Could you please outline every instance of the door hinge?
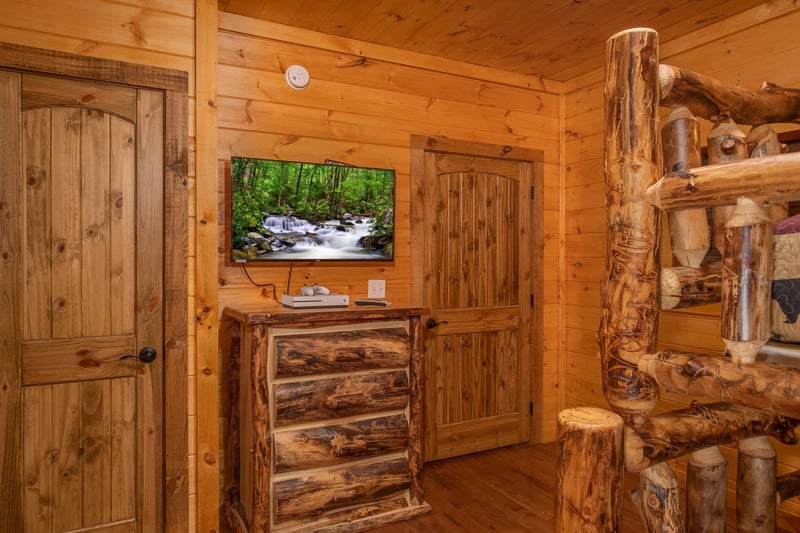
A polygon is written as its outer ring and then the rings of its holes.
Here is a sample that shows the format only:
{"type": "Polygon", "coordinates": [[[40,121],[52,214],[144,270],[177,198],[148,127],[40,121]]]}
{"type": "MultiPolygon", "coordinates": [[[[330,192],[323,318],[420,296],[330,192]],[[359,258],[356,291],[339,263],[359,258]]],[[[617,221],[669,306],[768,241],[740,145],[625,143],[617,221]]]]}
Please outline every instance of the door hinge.
{"type": "Polygon", "coordinates": [[[531,416],[535,415],[534,414],[534,402],[531,401],[529,405],[529,411],[531,416]]]}
{"type": "Polygon", "coordinates": [[[530,188],[530,199],[534,199],[535,195],[535,189],[532,185],[530,188]]]}

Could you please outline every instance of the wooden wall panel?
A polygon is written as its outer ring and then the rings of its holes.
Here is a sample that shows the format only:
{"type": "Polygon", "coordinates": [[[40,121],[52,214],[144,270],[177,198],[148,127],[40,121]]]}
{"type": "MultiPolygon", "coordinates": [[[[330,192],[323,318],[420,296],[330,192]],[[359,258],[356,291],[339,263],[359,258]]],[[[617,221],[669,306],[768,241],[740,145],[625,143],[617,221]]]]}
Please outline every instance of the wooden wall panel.
{"type": "MultiPolygon", "coordinates": [[[[605,195],[603,176],[603,72],[596,72],[568,84],[565,100],[565,196],[566,202],[565,251],[564,349],[563,356],[565,406],[592,405],[607,408],[607,403],[602,393],[599,361],[594,333],[599,325],[600,284],[605,268],[605,221],[602,217],[605,195]]],[[[725,82],[756,90],[764,79],[789,87],[800,87],[800,71],[787,67],[795,62],[800,50],[792,28],[800,27],[800,8],[779,2],[767,9],[766,5],[751,10],[748,16],[740,15],[718,23],[705,32],[690,33],[678,40],[661,44],[662,57],[660,61],[715,77],[725,82]]],[[[719,315],[710,307],[692,312],[661,312],[659,324],[659,348],[691,350],[721,354],[723,347],[719,332],[719,315]]],[[[800,451],[796,447],[778,446],[781,471],[796,468],[800,461],[800,451]]],[[[658,412],[688,405],[694,398],[663,393],[658,412]]],[[[797,514],[798,505],[790,502],[780,507],[784,512],[797,514]]],[[[704,138],[711,125],[702,120],[701,134],[704,138]]],[[[735,452],[726,450],[732,461],[731,466],[735,466],[735,452]]],[[[678,470],[685,469],[685,463],[678,462],[678,470]]],[[[730,478],[735,485],[735,473],[730,478]]]]}

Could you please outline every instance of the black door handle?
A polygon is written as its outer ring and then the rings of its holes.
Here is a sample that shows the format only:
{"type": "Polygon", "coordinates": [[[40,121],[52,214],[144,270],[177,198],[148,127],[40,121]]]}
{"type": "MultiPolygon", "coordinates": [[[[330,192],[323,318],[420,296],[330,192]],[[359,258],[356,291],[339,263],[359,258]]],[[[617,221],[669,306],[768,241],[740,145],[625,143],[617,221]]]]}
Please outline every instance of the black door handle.
{"type": "Polygon", "coordinates": [[[140,350],[139,355],[125,355],[119,358],[121,360],[135,358],[144,363],[150,363],[154,361],[157,356],[157,352],[155,348],[151,347],[145,347],[140,350]]]}
{"type": "Polygon", "coordinates": [[[441,324],[447,324],[447,321],[443,321],[439,322],[432,318],[428,318],[426,322],[425,321],[425,325],[428,329],[432,329],[441,324]]]}

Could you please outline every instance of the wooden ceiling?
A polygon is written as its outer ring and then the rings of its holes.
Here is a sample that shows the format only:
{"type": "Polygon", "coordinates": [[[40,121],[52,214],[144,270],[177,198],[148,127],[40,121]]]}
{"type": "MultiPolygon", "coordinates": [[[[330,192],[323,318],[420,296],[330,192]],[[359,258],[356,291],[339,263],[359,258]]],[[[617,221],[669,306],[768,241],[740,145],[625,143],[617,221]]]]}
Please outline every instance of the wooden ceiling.
{"type": "Polygon", "coordinates": [[[700,29],[763,3],[757,0],[352,0],[219,0],[219,10],[319,32],[518,73],[559,81],[565,81],[603,66],[605,41],[618,31],[634,27],[650,27],[658,31],[663,42],[700,29]]]}

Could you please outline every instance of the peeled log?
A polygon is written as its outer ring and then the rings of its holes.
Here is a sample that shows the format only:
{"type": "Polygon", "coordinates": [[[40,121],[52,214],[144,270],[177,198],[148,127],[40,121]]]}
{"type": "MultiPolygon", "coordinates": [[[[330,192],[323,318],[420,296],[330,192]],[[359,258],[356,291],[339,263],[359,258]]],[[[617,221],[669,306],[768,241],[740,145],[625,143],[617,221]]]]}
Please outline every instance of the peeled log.
{"type": "Polygon", "coordinates": [[[646,192],[647,199],[655,206],[665,210],[690,207],[710,207],[734,204],[739,197],[746,196],[755,201],[783,201],[800,200],[800,191],[797,180],[797,170],[800,166],[800,152],[738,161],[733,163],[710,165],[671,174],[663,177],[646,192]]]}
{"type": "Polygon", "coordinates": [[[659,464],[642,471],[640,478],[640,488],[641,496],[640,511],[648,532],[653,533],[671,532],[684,533],[684,521],[681,513],[678,481],[672,469],[666,464],[659,464]]]}
{"type": "MultiPolygon", "coordinates": [[[[723,116],[715,124],[708,134],[708,164],[721,164],[746,159],[748,156],[746,136],[743,132],[732,120],[723,116]]],[[[712,232],[714,245],[720,253],[724,255],[724,228],[736,205],[712,207],[712,232]]]]}
{"type": "Polygon", "coordinates": [[[728,112],[737,123],[752,125],[758,124],[792,122],[800,123],[800,90],[784,88],[765,81],[758,92],[724,84],[713,78],[661,63],[659,70],[661,93],[661,104],[668,107],[679,105],[686,106],[699,117],[714,121],[728,112]]]}
{"type": "Polygon", "coordinates": [[[778,413],[796,419],[800,419],[800,370],[783,365],[757,361],[747,365],[739,365],[727,358],[711,355],[666,351],[653,354],[648,354],[642,357],[639,363],[639,368],[655,379],[660,387],[666,391],[737,403],[771,413],[778,413]]]}
{"type": "Polygon", "coordinates": [[[719,302],[721,298],[722,273],[722,262],[706,263],[699,268],[693,268],[680,266],[662,268],[660,275],[661,303],[661,309],[665,310],[711,304],[719,302]]]}
{"type": "Polygon", "coordinates": [[[726,533],[726,503],[728,468],[727,462],[717,446],[713,446],[708,448],[694,452],[689,459],[687,467],[686,496],[686,517],[687,531],[691,533],[726,533]]]}
{"type": "Polygon", "coordinates": [[[599,334],[604,393],[613,410],[630,424],[638,425],[658,403],[658,389],[649,377],[639,372],[636,365],[640,356],[654,349],[657,333],[658,299],[658,265],[657,247],[660,233],[658,211],[645,200],[644,191],[661,176],[661,151],[658,136],[658,47],[657,32],[639,28],[618,33],[609,39],[606,46],[605,173],[608,213],[608,250],[606,262],[606,276],[602,284],[603,309],[599,334]]]}
{"type": "Polygon", "coordinates": [[[559,454],[556,468],[555,533],[594,532],[611,532],[620,531],[622,527],[623,435],[623,419],[608,410],[589,407],[562,410],[558,416],[557,423],[559,454]]]}
{"type": "MultiPolygon", "coordinates": [[[[776,132],[769,124],[755,126],[748,132],[747,139],[747,143],[750,150],[749,158],[756,158],[771,155],[778,155],[788,151],[787,145],[781,143],[776,132]]],[[[788,202],[771,202],[769,208],[770,217],[773,222],[777,222],[788,217],[788,202]]]]}
{"type": "Polygon", "coordinates": [[[777,453],[767,437],[759,437],[744,440],[739,443],[738,457],[736,502],[738,533],[767,533],[776,531],[776,514],[777,498],[776,487],[777,465],[777,453]]]}
{"type": "Polygon", "coordinates": [[[769,340],[770,332],[772,269],[772,224],[768,215],[755,202],[741,197],[725,228],[725,251],[723,257],[721,304],[721,334],[727,350],[735,363],[753,363],[760,348],[769,340]]]}
{"type": "MultiPolygon", "coordinates": [[[[700,146],[700,127],[698,121],[686,107],[678,107],[670,113],[662,129],[663,155],[663,170],[665,174],[674,171],[680,171],[699,166],[702,162],[700,146]]],[[[681,265],[696,268],[700,266],[710,246],[710,232],[705,208],[672,209],[668,214],[671,247],[673,255],[681,265]]]]}
{"type": "Polygon", "coordinates": [[[755,436],[768,435],[773,436],[785,443],[792,444],[797,442],[797,436],[794,431],[797,421],[755,409],[738,405],[718,402],[709,404],[695,404],[690,407],[649,417],[643,424],[636,428],[626,427],[624,444],[626,470],[633,472],[639,472],[649,467],[696,451],[707,447],[728,443],[738,439],[755,436]]]}

